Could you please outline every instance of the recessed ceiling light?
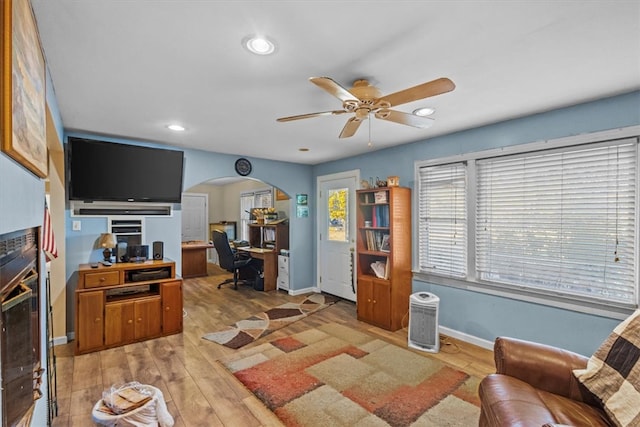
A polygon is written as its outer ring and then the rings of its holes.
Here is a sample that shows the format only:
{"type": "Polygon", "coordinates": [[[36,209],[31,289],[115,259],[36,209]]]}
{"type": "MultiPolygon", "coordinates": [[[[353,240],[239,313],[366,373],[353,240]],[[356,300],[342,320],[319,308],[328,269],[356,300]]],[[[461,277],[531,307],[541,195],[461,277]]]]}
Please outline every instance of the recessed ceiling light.
{"type": "Polygon", "coordinates": [[[298,150],[302,152],[308,152],[309,150],[309,148],[299,148],[298,150]]]}
{"type": "Polygon", "coordinates": [[[167,128],[173,131],[177,131],[178,132],[186,130],[184,129],[186,128],[182,126],[177,124],[170,124],[172,125],[168,125],[167,128]]]}
{"type": "Polygon", "coordinates": [[[435,108],[429,107],[422,107],[424,108],[419,108],[413,111],[413,114],[419,116],[427,116],[431,115],[435,113],[435,108]]]}
{"type": "Polygon", "coordinates": [[[243,39],[242,43],[245,48],[251,52],[258,55],[268,55],[274,53],[276,49],[275,43],[266,37],[262,36],[248,36],[243,39]]]}

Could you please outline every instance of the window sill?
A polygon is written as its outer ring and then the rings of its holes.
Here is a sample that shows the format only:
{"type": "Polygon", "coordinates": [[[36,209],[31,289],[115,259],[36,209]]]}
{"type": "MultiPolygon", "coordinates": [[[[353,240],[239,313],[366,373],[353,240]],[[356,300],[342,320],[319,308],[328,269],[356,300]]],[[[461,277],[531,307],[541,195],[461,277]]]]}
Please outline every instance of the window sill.
{"type": "Polygon", "coordinates": [[[620,303],[606,302],[585,298],[570,298],[564,295],[539,292],[528,289],[514,289],[503,285],[471,281],[432,274],[417,271],[413,271],[413,280],[444,286],[522,301],[594,315],[621,320],[627,318],[637,307],[620,303]]]}

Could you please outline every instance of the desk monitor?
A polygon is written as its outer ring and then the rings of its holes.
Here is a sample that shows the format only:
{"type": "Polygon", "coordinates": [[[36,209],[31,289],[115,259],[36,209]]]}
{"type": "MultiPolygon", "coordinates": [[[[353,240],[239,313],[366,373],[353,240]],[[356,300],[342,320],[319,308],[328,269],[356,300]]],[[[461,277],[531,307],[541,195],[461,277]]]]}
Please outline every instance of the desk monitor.
{"type": "Polygon", "coordinates": [[[224,221],[216,223],[210,223],[210,231],[211,235],[210,238],[213,242],[213,230],[217,230],[221,231],[226,232],[229,241],[233,241],[236,240],[236,221],[224,221]]]}

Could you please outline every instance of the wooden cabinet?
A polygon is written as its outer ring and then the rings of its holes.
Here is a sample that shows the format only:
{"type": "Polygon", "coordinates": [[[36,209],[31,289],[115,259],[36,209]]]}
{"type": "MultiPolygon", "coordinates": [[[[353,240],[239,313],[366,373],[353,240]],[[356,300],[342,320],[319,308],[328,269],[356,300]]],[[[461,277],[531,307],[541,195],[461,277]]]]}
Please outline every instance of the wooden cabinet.
{"type": "Polygon", "coordinates": [[[389,330],[393,331],[401,329],[403,320],[408,318],[409,297],[411,292],[411,196],[410,189],[403,187],[385,187],[357,191],[357,234],[356,238],[357,254],[357,311],[358,319],[389,330]]]}
{"type": "Polygon", "coordinates": [[[249,224],[249,244],[253,247],[272,249],[277,253],[279,253],[281,249],[289,249],[289,228],[288,224],[278,223],[280,224],[249,224]]]}
{"type": "Polygon", "coordinates": [[[207,250],[214,248],[214,245],[203,242],[187,242],[181,244],[182,260],[182,278],[189,278],[207,276],[207,250]]]}
{"type": "Polygon", "coordinates": [[[76,353],[79,354],[171,334],[182,332],[182,281],[175,278],[175,263],[168,261],[154,260],[141,263],[119,263],[109,267],[99,264],[99,268],[92,268],[87,264],[80,265],[78,273],[78,288],[76,292],[76,353]]]}
{"type": "Polygon", "coordinates": [[[165,334],[169,334],[181,332],[183,327],[183,310],[182,287],[182,281],[178,280],[177,281],[167,282],[162,284],[161,292],[162,298],[162,317],[163,331],[165,334]]]}
{"type": "Polygon", "coordinates": [[[82,320],[82,328],[76,327],[76,336],[77,352],[84,352],[96,350],[102,348],[103,344],[104,316],[104,296],[102,291],[90,291],[77,294],[77,301],[76,308],[77,318],[82,320]]]}
{"type": "Polygon", "coordinates": [[[387,280],[383,280],[364,275],[358,277],[357,310],[358,318],[379,327],[387,329],[391,329],[391,314],[390,305],[391,301],[390,282],[387,280]]]}

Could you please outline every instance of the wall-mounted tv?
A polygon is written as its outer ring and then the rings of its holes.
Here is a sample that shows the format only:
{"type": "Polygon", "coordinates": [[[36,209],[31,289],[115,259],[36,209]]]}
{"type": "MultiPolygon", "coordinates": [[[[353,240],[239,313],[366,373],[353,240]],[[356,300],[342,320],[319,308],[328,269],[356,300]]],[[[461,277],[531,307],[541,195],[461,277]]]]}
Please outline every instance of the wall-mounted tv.
{"type": "Polygon", "coordinates": [[[68,194],[69,200],[80,200],[89,202],[102,201],[152,202],[181,203],[183,172],[183,151],[146,147],[73,137],[69,137],[67,145],[67,164],[68,194]]]}

